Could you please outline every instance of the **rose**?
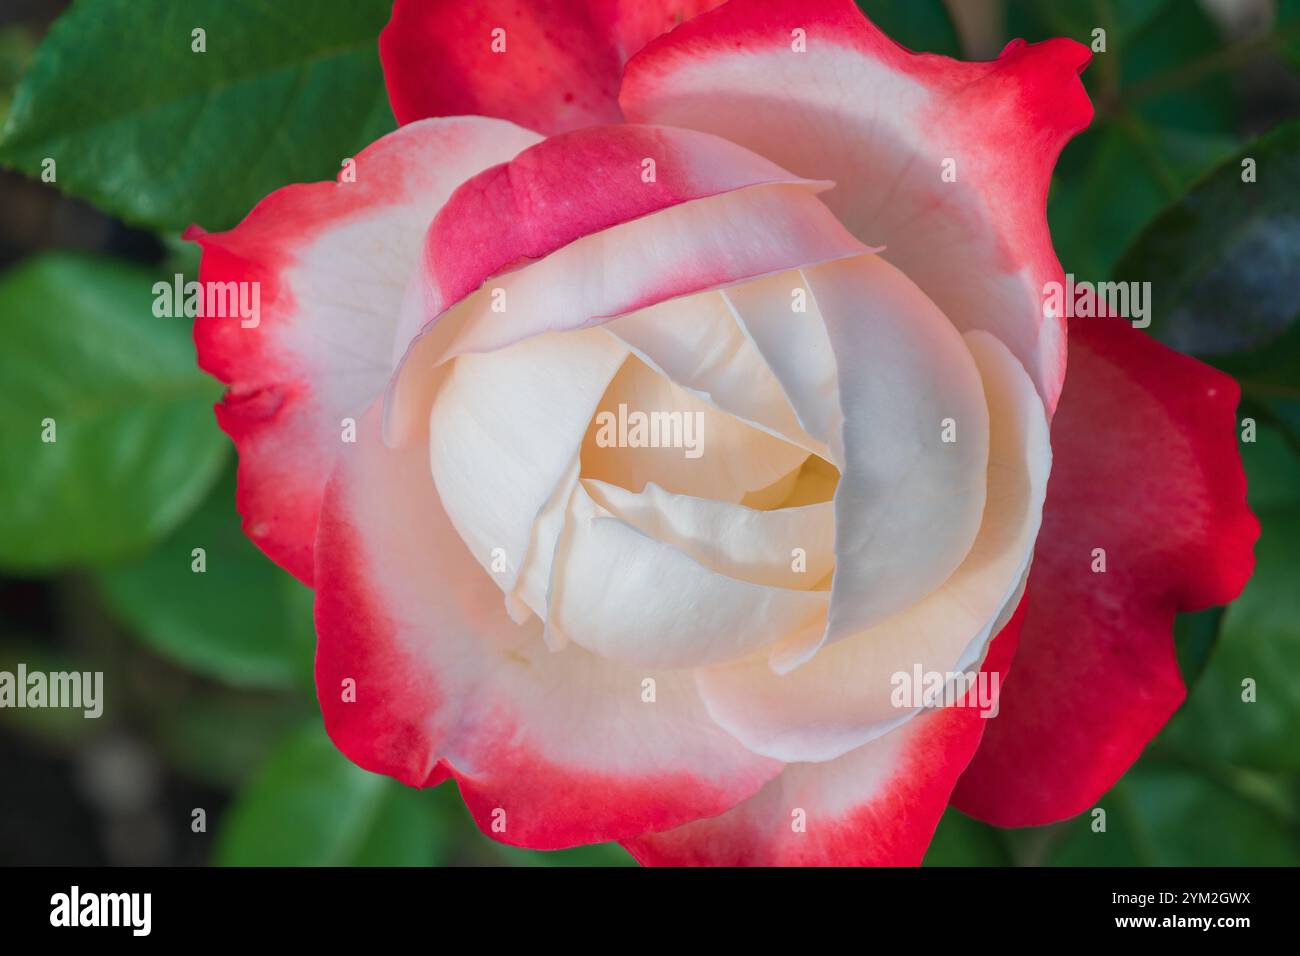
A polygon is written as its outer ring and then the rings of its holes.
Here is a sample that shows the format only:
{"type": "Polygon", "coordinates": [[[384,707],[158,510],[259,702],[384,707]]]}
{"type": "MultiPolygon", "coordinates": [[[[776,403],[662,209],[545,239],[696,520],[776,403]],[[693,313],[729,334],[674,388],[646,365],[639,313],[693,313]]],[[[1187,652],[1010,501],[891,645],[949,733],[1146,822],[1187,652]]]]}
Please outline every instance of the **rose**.
{"type": "Polygon", "coordinates": [[[268,197],[227,234],[190,233],[204,247],[201,281],[260,283],[260,326],[204,317],[195,326],[202,365],[231,386],[217,416],[240,450],[239,503],[247,532],[269,555],[316,589],[317,687],[329,735],[359,765],[425,787],[454,776],[480,828],[506,843],[546,848],[617,838],[645,863],[917,863],[947,803],[999,825],[1040,824],[1082,811],[1120,776],[1185,695],[1170,640],[1174,612],[1230,601],[1248,576],[1256,533],[1233,440],[1236,385],[1222,375],[1151,340],[1118,318],[1066,320],[1044,305],[1044,290],[1064,280],[1044,220],[1045,197],[1056,154],[1092,113],[1078,76],[1089,54],[1076,42],[1012,43],[994,63],[961,63],[896,47],[846,2],[702,4],[557,4],[557,10],[399,0],[379,44],[399,130],[364,150],[337,183],[291,186],[268,197]]]}

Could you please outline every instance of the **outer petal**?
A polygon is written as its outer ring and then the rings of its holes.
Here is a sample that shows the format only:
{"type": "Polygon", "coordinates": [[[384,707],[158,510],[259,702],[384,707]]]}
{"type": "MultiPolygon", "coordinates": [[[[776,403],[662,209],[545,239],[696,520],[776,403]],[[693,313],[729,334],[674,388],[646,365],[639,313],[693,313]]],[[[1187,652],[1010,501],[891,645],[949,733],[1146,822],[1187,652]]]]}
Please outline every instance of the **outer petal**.
{"type": "MultiPolygon", "coordinates": [[[[722,815],[668,831],[624,841],[624,845],[643,864],[664,865],[919,865],[948,800],[953,784],[971,757],[987,724],[975,708],[963,707],[929,712],[838,759],[824,763],[790,765],[755,796],[722,815]],[[800,810],[807,828],[801,833],[794,828],[800,810]]],[[[1018,611],[993,643],[982,669],[990,673],[1003,673],[1014,648],[1023,614],[1018,611]]]]}
{"type": "Polygon", "coordinates": [[[536,135],[502,121],[469,118],[423,122],[395,131],[356,156],[355,181],[288,186],[266,197],[234,230],[209,235],[194,227],[187,235],[203,247],[200,275],[202,283],[258,283],[260,312],[258,325],[244,328],[238,318],[201,317],[194,325],[200,366],[231,386],[217,412],[220,426],[234,439],[240,454],[238,504],[247,534],[274,560],[309,584],[312,576],[312,547],[324,484],[340,443],[342,418],[359,416],[383,387],[392,370],[391,343],[403,295],[427,225],[439,207],[463,180],[537,142],[536,135]]]}
{"type": "Polygon", "coordinates": [[[624,63],[648,41],[698,13],[717,5],[719,0],[478,0],[396,0],[391,20],[380,37],[380,50],[392,109],[401,124],[427,117],[465,114],[506,118],[548,134],[621,119],[616,96],[624,63]]]}
{"type": "Polygon", "coordinates": [[[1043,284],[1062,278],[1045,219],[1045,200],[1054,161],[1065,142],[1091,120],[1091,107],[1076,74],[1089,58],[1087,48],[1070,40],[1055,40],[1028,46],[1017,40],[993,63],[967,63],[905,51],[868,22],[849,0],[735,0],[653,42],[628,64],[620,99],[628,119],[712,131],[770,158],[800,175],[834,179],[839,185],[825,199],[852,232],[868,243],[886,245],[885,255],[921,287],[962,331],[981,328],[1001,337],[1028,368],[1049,408],[1054,406],[1064,371],[1064,329],[1059,320],[1042,319],[1043,284]]]}
{"type": "Polygon", "coordinates": [[[632,836],[722,812],[754,793],[781,765],[749,753],[707,719],[688,674],[618,667],[574,647],[553,654],[543,646],[540,622],[517,626],[505,615],[498,587],[469,555],[439,505],[422,443],[394,451],[381,442],[377,407],[359,423],[359,440],[341,455],[326,491],[316,554],[317,689],[327,731],[340,749],[359,765],[417,786],[429,785],[452,773],[480,827],[504,842],[544,849],[632,836]],[[644,699],[646,680],[654,680],[654,701],[644,699]],[[356,699],[344,693],[350,679],[356,699]],[[504,833],[491,828],[503,818],[504,833]]]}
{"type": "Polygon", "coordinates": [[[1124,773],[1185,697],[1171,634],[1174,613],[1225,603],[1237,596],[1251,572],[1258,524],[1246,506],[1244,473],[1234,444],[1238,387],[1230,378],[1112,319],[1073,319],[1070,323],[1070,366],[1052,436],[1054,459],[1042,527],[1029,580],[1025,627],[1000,711],[955,795],[957,807],[999,826],[1045,824],[1085,810],[1124,773]],[[1106,573],[1092,572],[1096,548],[1105,549],[1106,573]]]}

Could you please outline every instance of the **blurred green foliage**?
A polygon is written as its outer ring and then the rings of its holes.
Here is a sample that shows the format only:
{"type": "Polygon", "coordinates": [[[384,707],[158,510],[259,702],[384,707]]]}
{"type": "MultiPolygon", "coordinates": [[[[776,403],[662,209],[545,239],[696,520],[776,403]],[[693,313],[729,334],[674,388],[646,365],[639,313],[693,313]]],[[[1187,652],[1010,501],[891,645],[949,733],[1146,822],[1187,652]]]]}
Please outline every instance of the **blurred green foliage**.
{"type": "Polygon", "coordinates": [[[74,563],[103,564],[143,550],[177,525],[205,496],[229,455],[229,443],[212,429],[211,406],[221,393],[218,384],[197,370],[187,321],[154,317],[151,274],[144,269],[104,259],[86,259],[59,254],[37,258],[8,271],[0,281],[0,310],[10,345],[0,352],[0,442],[14,453],[0,456],[0,492],[7,504],[0,516],[0,564],[22,572],[43,572],[74,563]]]}
{"type": "MultiPolygon", "coordinates": [[[[234,507],[233,457],[209,410],[220,389],[196,369],[186,320],[152,317],[150,285],[179,271],[192,278],[197,256],[175,234],[191,222],[225,229],[281,184],[333,177],[340,161],[393,126],[374,49],[389,0],[292,0],[238,4],[220,0],[78,0],[37,45],[39,27],[0,24],[0,162],[38,179],[45,157],[58,157],[58,190],[159,236],[151,259],[129,264],[105,255],[36,254],[0,273],[0,315],[7,337],[0,361],[0,566],[9,598],[0,609],[0,664],[105,669],[122,696],[113,721],[87,722],[55,710],[0,713],[0,728],[39,752],[69,762],[125,732],[140,740],[172,785],[217,807],[208,858],[219,863],[608,865],[632,862],[616,845],[541,854],[502,846],[477,832],[451,782],[421,793],[356,768],[324,736],[311,689],[311,593],[263,557],[242,534],[234,507]],[[41,421],[57,420],[58,443],[40,443],[41,421]],[[194,27],[205,28],[206,53],[191,55],[194,27]],[[204,574],[194,574],[195,548],[203,548],[204,574]]],[[[1062,154],[1047,210],[1064,269],[1092,282],[1119,277],[1156,283],[1153,335],[1229,370],[1243,383],[1242,415],[1257,420],[1256,441],[1242,443],[1252,502],[1264,526],[1255,578],[1231,608],[1180,617],[1176,639],[1190,699],[1125,778],[1098,802],[1107,826],[1097,833],[1093,814],[1023,832],[998,830],[949,811],[926,858],[929,865],[1290,864],[1300,863],[1300,544],[1300,323],[1296,323],[1300,212],[1297,206],[1300,0],[1280,0],[1275,24],[1230,35],[1190,0],[1016,0],[979,6],[994,13],[978,54],[993,55],[1010,37],[1106,39],[1085,75],[1097,118],[1062,154]],[[1243,679],[1256,681],[1257,701],[1242,702],[1243,679]],[[1257,181],[1242,183],[1244,158],[1255,160],[1257,181]]],[[[975,35],[938,0],[860,0],[860,5],[897,40],[915,50],[959,55],[975,35]]],[[[170,822],[187,830],[188,809],[170,822]]]]}

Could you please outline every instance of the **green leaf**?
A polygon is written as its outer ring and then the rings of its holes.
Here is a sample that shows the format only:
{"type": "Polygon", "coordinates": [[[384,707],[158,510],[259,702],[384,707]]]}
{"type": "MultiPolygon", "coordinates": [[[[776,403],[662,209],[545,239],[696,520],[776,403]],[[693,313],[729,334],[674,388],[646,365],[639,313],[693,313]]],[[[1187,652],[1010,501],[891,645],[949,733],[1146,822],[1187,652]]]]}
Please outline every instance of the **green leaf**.
{"type": "MultiPolygon", "coordinates": [[[[1300,727],[1300,687],[1294,679],[1300,668],[1300,558],[1295,545],[1300,539],[1300,507],[1260,512],[1263,533],[1256,549],[1256,571],[1240,597],[1226,610],[1219,642],[1201,677],[1195,692],[1170,726],[1168,744],[1203,759],[1263,770],[1300,772],[1300,751],[1295,744],[1296,727],[1300,727]],[[1244,701],[1246,680],[1253,682],[1255,701],[1244,701]]],[[[1300,469],[1293,476],[1300,485],[1300,469]]]]}
{"type": "Polygon", "coordinates": [[[189,323],[182,319],[159,319],[152,314],[152,277],[144,270],[106,261],[66,255],[52,255],[18,266],[0,278],[0,316],[4,316],[6,343],[0,354],[0,495],[7,504],[0,514],[0,566],[22,573],[42,573],[70,564],[101,564],[141,549],[166,535],[198,504],[217,477],[229,452],[229,441],[217,430],[211,408],[221,389],[196,368],[189,323]]]}
{"type": "Polygon", "coordinates": [[[1097,0],[1009,0],[1007,7],[1008,35],[1036,42],[1056,36],[1065,36],[1090,45],[1094,28],[1101,28],[1107,31],[1108,50],[1114,49],[1114,44],[1126,45],[1133,35],[1170,4],[1170,0],[1125,0],[1121,3],[1101,2],[1097,0]]]}
{"type": "MultiPolygon", "coordinates": [[[[155,746],[170,767],[205,785],[227,791],[240,787],[265,762],[283,736],[312,718],[315,702],[299,695],[246,691],[193,681],[179,697],[149,708],[149,725],[155,746]]],[[[150,704],[161,695],[153,694],[150,704]]]]}
{"type": "Polygon", "coordinates": [[[1232,153],[1237,141],[1229,136],[1183,131],[1143,122],[1128,116],[1102,123],[1072,142],[1063,153],[1048,211],[1054,245],[1064,268],[1081,279],[1099,281],[1110,276],[1124,249],[1138,237],[1149,220],[1179,196],[1194,179],[1232,153]]]}
{"type": "Polygon", "coordinates": [[[1120,4],[1090,0],[1037,0],[1012,4],[1009,13],[1012,32],[1040,40],[1055,35],[1067,35],[1093,48],[1093,30],[1104,28],[1106,47],[1095,54],[1083,77],[1097,112],[1091,127],[1067,145],[1058,165],[1048,206],[1054,245],[1065,269],[1081,279],[1100,281],[1110,277],[1120,254],[1159,211],[1182,196],[1189,185],[1236,149],[1235,103],[1229,86],[1213,79],[1178,78],[1173,75],[1188,62],[1219,54],[1222,40],[1205,14],[1193,5],[1172,0],[1145,0],[1120,4]]]}
{"type": "Polygon", "coordinates": [[[186,667],[234,685],[250,687],[311,687],[314,643],[311,590],[274,565],[244,536],[235,507],[235,477],[231,469],[225,478],[196,512],[164,543],[139,560],[101,573],[98,581],[108,607],[149,646],[186,667]],[[202,548],[203,572],[196,572],[195,549],[202,548]]]}
{"type": "Polygon", "coordinates": [[[1300,194],[1295,185],[1300,173],[1300,121],[1294,121],[1252,143],[1216,169],[1181,200],[1152,221],[1115,270],[1119,278],[1152,282],[1154,314],[1152,331],[1173,348],[1202,355],[1220,355],[1255,347],[1279,337],[1300,314],[1295,277],[1300,274],[1300,194]],[[1243,160],[1255,160],[1257,182],[1243,182],[1243,160]]]}
{"type": "Polygon", "coordinates": [[[1288,784],[1274,779],[1239,773],[1211,777],[1192,768],[1145,758],[1096,804],[1105,812],[1105,832],[1095,832],[1093,812],[1084,813],[1066,825],[1048,861],[1060,866],[1218,866],[1265,865],[1294,866],[1300,863],[1300,846],[1293,815],[1287,812],[1288,784]]]}
{"type": "Polygon", "coordinates": [[[1174,626],[1174,637],[1177,660],[1184,683],[1189,688],[1193,688],[1204,670],[1220,635],[1224,609],[1216,607],[1197,612],[1178,614],[1174,626]]]}
{"type": "Polygon", "coordinates": [[[971,818],[950,807],[941,819],[923,861],[924,866],[1005,866],[1012,862],[998,829],[971,818]]]}
{"type": "Polygon", "coordinates": [[[1295,65],[1300,66],[1300,0],[1279,0],[1277,10],[1277,19],[1275,31],[1279,51],[1295,65]]]}
{"type": "Polygon", "coordinates": [[[333,178],[343,160],[394,127],[377,55],[377,38],[392,9],[389,0],[131,0],[80,0],[51,27],[17,92],[0,149],[0,161],[37,176],[46,157],[56,160],[58,187],[132,223],[173,230],[196,222],[212,230],[231,227],[264,195],[287,183],[333,178]],[[204,29],[206,52],[193,52],[193,30],[204,29]]]}
{"type": "MultiPolygon", "coordinates": [[[[1199,4],[1189,4],[1181,0],[1165,0],[1155,15],[1143,18],[1137,28],[1121,37],[1123,57],[1118,74],[1124,107],[1147,124],[1207,134],[1222,134],[1234,130],[1237,112],[1233,86],[1214,73],[1199,72],[1198,66],[1223,54],[1225,38],[1199,4]]],[[[1111,10],[1129,5],[1108,3],[1111,10]]]]}
{"type": "Polygon", "coordinates": [[[35,47],[34,41],[28,29],[22,25],[11,25],[0,28],[0,124],[7,115],[12,101],[13,92],[35,47]]]}
{"type": "Polygon", "coordinates": [[[960,57],[962,53],[958,35],[944,0],[857,0],[858,7],[891,38],[914,51],[960,57]]]}
{"type": "Polygon", "coordinates": [[[440,837],[434,815],[427,810],[428,794],[358,768],[339,752],[319,726],[311,726],[287,737],[227,812],[218,833],[215,860],[220,865],[338,866],[349,865],[425,866],[440,862],[440,837]]]}

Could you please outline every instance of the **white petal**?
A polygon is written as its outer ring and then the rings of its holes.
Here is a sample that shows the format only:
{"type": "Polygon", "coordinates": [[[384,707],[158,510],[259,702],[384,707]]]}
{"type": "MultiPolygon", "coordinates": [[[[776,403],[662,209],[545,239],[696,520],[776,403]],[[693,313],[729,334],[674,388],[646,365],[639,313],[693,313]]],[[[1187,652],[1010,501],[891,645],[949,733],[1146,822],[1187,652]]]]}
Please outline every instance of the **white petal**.
{"type": "Polygon", "coordinates": [[[833,643],[916,603],[946,580],[965,557],[979,529],[984,504],[988,447],[988,411],[976,366],[961,337],[942,314],[905,276],[878,256],[866,256],[805,270],[805,277],[825,322],[838,364],[845,464],[835,499],[837,556],[827,637],[833,643]],[[944,441],[947,426],[954,428],[955,441],[944,441]]]}
{"type": "MultiPolygon", "coordinates": [[[[805,185],[768,185],[747,188],[683,204],[578,239],[539,260],[489,280],[484,287],[444,311],[409,343],[385,396],[384,437],[389,446],[399,446],[416,438],[432,393],[425,370],[457,354],[493,350],[541,332],[579,329],[671,299],[800,265],[858,254],[866,247],[850,237],[805,185]]],[[[427,277],[416,276],[403,301],[404,328],[423,322],[429,310],[427,277]]]]}
{"type": "Polygon", "coordinates": [[[580,482],[571,499],[569,516],[554,563],[549,626],[558,629],[567,639],[610,660],[673,669],[698,666],[737,658],[823,621],[829,596],[824,592],[777,589],[740,581],[713,572],[674,546],[657,541],[597,506],[580,482]]]}
{"type": "Polygon", "coordinates": [[[793,270],[724,289],[723,295],[738,324],[762,356],[779,382],[803,429],[832,450],[818,453],[841,466],[843,461],[840,445],[843,417],[839,402],[836,359],[820,310],[801,271],[793,270]]]}
{"type": "Polygon", "coordinates": [[[535,336],[493,353],[461,355],[444,373],[429,415],[429,441],[432,476],[447,514],[477,561],[488,571],[507,595],[513,591],[527,559],[535,521],[569,474],[593,413],[613,376],[627,357],[626,349],[598,330],[535,336]]]}
{"type": "Polygon", "coordinates": [[[830,572],[833,566],[834,513],[831,501],[795,508],[764,511],[726,502],[673,494],[651,483],[639,494],[600,481],[586,480],[583,485],[602,508],[654,540],[672,545],[713,571],[737,579],[767,586],[810,590],[830,572]],[[796,552],[802,552],[802,561],[796,561],[796,552]]]}
{"type": "Polygon", "coordinates": [[[891,699],[895,673],[960,671],[974,666],[1017,602],[1038,532],[1051,458],[1048,428],[1042,404],[1027,373],[1006,347],[986,332],[972,332],[965,337],[983,376],[992,423],[988,498],[980,534],[962,566],[936,593],[888,620],[823,649],[809,662],[785,676],[773,674],[761,654],[733,664],[697,670],[697,683],[713,718],[755,752],[789,761],[829,761],[885,733],[914,715],[914,709],[895,707],[891,699]]]}

